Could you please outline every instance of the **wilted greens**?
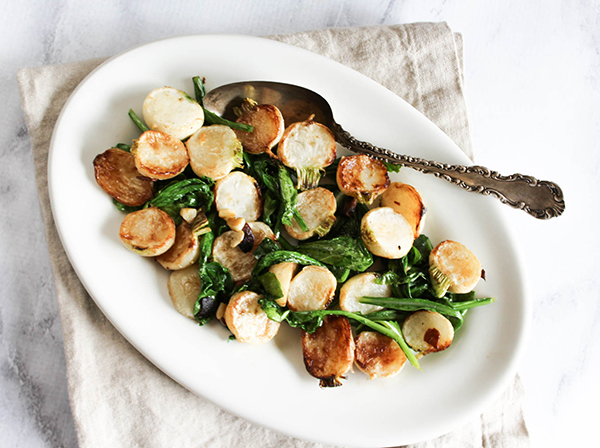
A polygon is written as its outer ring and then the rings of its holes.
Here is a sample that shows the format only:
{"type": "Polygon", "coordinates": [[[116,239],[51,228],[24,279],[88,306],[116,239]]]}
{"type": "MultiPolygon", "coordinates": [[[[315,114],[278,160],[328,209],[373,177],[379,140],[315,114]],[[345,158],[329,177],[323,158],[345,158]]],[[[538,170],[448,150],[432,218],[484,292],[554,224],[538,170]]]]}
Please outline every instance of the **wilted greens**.
{"type": "Polygon", "coordinates": [[[176,223],[181,221],[179,214],[180,209],[186,207],[201,208],[207,211],[210,210],[214,197],[212,190],[214,183],[211,179],[204,177],[202,178],[192,178],[179,181],[170,184],[157,193],[155,197],[148,202],[148,205],[160,208],[167,213],[174,219],[176,223]]]}
{"type": "Polygon", "coordinates": [[[244,152],[245,163],[249,175],[256,179],[261,187],[265,197],[262,220],[271,227],[277,238],[279,238],[283,225],[292,225],[292,219],[296,220],[303,231],[309,230],[302,217],[299,213],[296,207],[297,203],[297,191],[287,168],[265,155],[254,156],[244,152]]]}
{"type": "Polygon", "coordinates": [[[199,272],[201,283],[201,291],[194,307],[194,315],[199,324],[203,325],[210,321],[214,316],[220,302],[227,302],[233,290],[233,283],[231,275],[228,270],[219,263],[214,261],[209,262],[211,255],[214,238],[214,232],[209,232],[202,236],[200,244],[199,272]]]}
{"type": "Polygon", "coordinates": [[[447,317],[457,331],[462,326],[467,310],[474,307],[488,304],[493,302],[494,298],[485,298],[475,299],[475,293],[461,294],[455,294],[448,292],[439,299],[432,286],[429,273],[429,255],[433,247],[427,236],[421,235],[414,243],[409,253],[404,257],[398,260],[388,260],[387,265],[387,270],[381,273],[377,283],[390,285],[392,289],[392,297],[387,298],[375,297],[365,297],[360,300],[361,303],[379,306],[389,309],[411,312],[422,310],[427,310],[437,312],[447,317]]]}
{"type": "Polygon", "coordinates": [[[232,121],[225,119],[208,110],[204,106],[203,99],[206,93],[205,84],[204,79],[196,75],[192,80],[194,84],[194,88],[196,100],[203,109],[205,121],[210,124],[219,124],[228,126],[234,129],[242,130],[248,132],[253,132],[254,130],[253,126],[243,123],[232,122],[232,121]]]}
{"type": "Polygon", "coordinates": [[[406,355],[410,363],[420,370],[420,366],[414,353],[410,350],[403,337],[398,322],[391,320],[370,319],[370,315],[364,315],[342,310],[331,310],[333,309],[311,311],[295,312],[283,307],[279,306],[274,300],[262,299],[261,304],[266,313],[269,318],[278,322],[287,322],[290,326],[300,328],[307,332],[311,333],[321,326],[326,315],[341,315],[357,323],[379,332],[391,338],[398,343],[406,355]]]}
{"type": "Polygon", "coordinates": [[[302,244],[297,247],[296,251],[300,253],[311,257],[328,265],[340,268],[345,268],[359,272],[363,272],[373,264],[373,257],[363,244],[362,239],[358,239],[345,236],[341,236],[332,239],[315,241],[302,244]]]}
{"type": "MultiPolygon", "coordinates": [[[[367,328],[388,336],[399,345],[412,365],[420,369],[417,358],[421,355],[409,347],[407,340],[415,347],[409,330],[403,335],[403,324],[412,313],[423,310],[435,312],[445,316],[450,322],[436,315],[450,331],[460,328],[469,309],[494,302],[494,298],[476,298],[475,293],[455,294],[447,292],[438,298],[431,281],[429,260],[433,245],[427,236],[421,235],[414,242],[409,252],[401,259],[387,259],[372,255],[361,238],[361,221],[370,208],[351,197],[342,194],[336,182],[336,172],[340,159],[336,159],[331,165],[302,171],[291,169],[282,163],[285,144],[280,145],[280,159],[275,155],[243,153],[243,167],[238,164],[234,169],[241,169],[258,183],[262,200],[262,213],[259,219],[274,232],[255,247],[251,224],[243,223],[238,227],[223,219],[214,208],[214,181],[208,177],[198,177],[190,165],[173,179],[152,181],[154,197],[139,207],[129,207],[113,199],[118,209],[127,213],[150,207],[156,207],[164,211],[178,224],[182,222],[181,213],[191,225],[194,244],[199,242],[198,274],[200,281],[200,291],[193,307],[194,318],[202,326],[211,321],[236,292],[251,291],[261,296],[259,304],[270,319],[312,333],[322,325],[326,316],[335,315],[347,317],[357,333],[367,328]],[[344,303],[347,287],[339,301],[344,310],[339,309],[337,299],[326,309],[310,311],[295,311],[280,305],[284,290],[275,272],[286,272],[290,277],[296,266],[271,267],[283,263],[292,263],[302,266],[317,266],[327,268],[337,279],[337,296],[346,281],[357,274],[373,271],[378,285],[390,285],[391,297],[353,297],[354,303],[377,306],[382,309],[366,314],[348,311],[344,303]],[[313,237],[298,242],[285,233],[285,226],[297,225],[306,233],[308,228],[298,209],[298,186],[315,183],[332,192],[337,202],[335,221],[326,235],[313,237]],[[236,250],[243,250],[245,258],[251,253],[257,260],[250,274],[251,262],[243,276],[238,276],[233,264],[213,253],[214,240],[231,227],[235,232],[243,228],[246,236],[252,237],[246,247],[231,245],[236,250]],[[214,259],[221,259],[232,271],[214,259]],[[318,180],[324,172],[326,179],[318,180]]],[[[222,124],[237,130],[255,132],[252,126],[227,120],[204,108],[205,80],[196,75],[193,80],[195,100],[203,109],[205,124],[222,124]]],[[[142,133],[150,130],[131,108],[128,115],[142,133]]],[[[384,162],[389,172],[399,172],[400,166],[384,162]]],[[[328,300],[336,288],[333,279],[327,272],[330,283],[328,300]]],[[[128,152],[131,146],[120,142],[115,147],[128,152]]],[[[367,274],[358,279],[369,278],[372,283],[374,277],[367,274]]],[[[315,282],[306,281],[309,290],[315,282]]],[[[197,281],[196,273],[192,270],[193,279],[197,281]]],[[[432,317],[430,313],[418,313],[425,316],[432,317]]],[[[227,320],[232,333],[234,326],[227,320]]],[[[235,252],[232,258],[237,259],[239,253],[235,252]]]]}

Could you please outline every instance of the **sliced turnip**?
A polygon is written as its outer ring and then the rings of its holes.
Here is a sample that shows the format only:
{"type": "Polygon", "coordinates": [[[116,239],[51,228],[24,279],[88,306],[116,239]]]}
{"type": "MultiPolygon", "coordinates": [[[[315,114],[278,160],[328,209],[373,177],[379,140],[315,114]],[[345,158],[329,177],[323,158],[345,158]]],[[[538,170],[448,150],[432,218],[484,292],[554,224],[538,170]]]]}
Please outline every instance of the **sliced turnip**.
{"type": "Polygon", "coordinates": [[[141,174],[152,179],[169,179],[179,174],[185,169],[189,162],[188,153],[183,143],[179,140],[165,133],[151,130],[143,133],[138,139],[133,141],[131,148],[131,152],[134,157],[136,167],[141,174]]]}
{"type": "Polygon", "coordinates": [[[481,277],[482,273],[482,267],[479,261],[470,250],[460,243],[454,241],[446,240],[439,244],[431,251],[429,261],[430,266],[429,270],[434,288],[438,297],[442,297],[447,291],[454,293],[467,293],[473,290],[481,277]]]}
{"type": "Polygon", "coordinates": [[[335,221],[335,214],[337,205],[335,197],[333,193],[327,189],[320,187],[302,192],[297,196],[297,209],[309,230],[303,231],[294,218],[292,227],[287,225],[284,227],[292,237],[298,240],[304,240],[310,238],[315,235],[323,236],[327,234],[335,221]]]}
{"type": "Polygon", "coordinates": [[[274,265],[269,268],[269,271],[275,274],[280,284],[283,293],[282,297],[277,299],[276,302],[281,306],[286,306],[287,302],[287,299],[290,287],[291,281],[298,271],[299,265],[295,263],[289,262],[285,262],[274,265]]]}
{"type": "Polygon", "coordinates": [[[151,179],[140,174],[135,165],[134,155],[118,148],[111,148],[106,151],[95,158],[93,162],[96,179],[101,188],[118,201],[128,206],[141,206],[153,197],[153,183],[151,179]]]}
{"type": "Polygon", "coordinates": [[[383,207],[391,207],[397,212],[403,215],[409,223],[413,229],[415,238],[419,237],[425,222],[426,210],[421,196],[417,190],[411,185],[398,182],[393,182],[381,196],[381,201],[380,205],[383,207]]]}
{"type": "Polygon", "coordinates": [[[261,344],[269,341],[275,336],[279,328],[280,324],[268,318],[267,315],[258,302],[261,296],[251,291],[245,291],[234,294],[231,298],[225,311],[224,317],[227,327],[234,335],[239,342],[253,344],[261,344]]]}
{"type": "Polygon", "coordinates": [[[228,231],[216,238],[213,245],[212,254],[214,260],[220,263],[230,271],[234,282],[245,280],[249,279],[257,260],[253,253],[263,240],[265,238],[276,239],[270,228],[265,224],[261,222],[252,222],[247,224],[251,228],[254,239],[254,245],[251,251],[247,252],[243,252],[234,242],[238,236],[237,231],[228,231]]]}
{"type": "Polygon", "coordinates": [[[454,330],[450,321],[442,315],[434,311],[421,310],[410,315],[405,321],[402,327],[402,333],[408,345],[415,350],[425,354],[433,352],[441,351],[449,347],[453,340],[454,334],[454,330]]]}
{"type": "Polygon", "coordinates": [[[253,154],[268,153],[272,155],[271,150],[281,139],[285,129],[284,120],[282,114],[276,106],[265,104],[260,105],[251,99],[246,99],[238,109],[239,115],[237,122],[253,126],[253,132],[248,132],[241,130],[235,130],[236,135],[240,140],[245,151],[253,154]]]}
{"type": "Polygon", "coordinates": [[[199,269],[198,265],[193,265],[184,269],[175,271],[170,274],[167,285],[170,297],[176,310],[183,315],[194,320],[194,307],[199,295],[201,291],[201,281],[199,275],[199,269]]]}
{"type": "Polygon", "coordinates": [[[177,89],[170,87],[162,87],[154,90],[147,96],[143,104],[143,117],[148,127],[152,130],[156,130],[171,135],[177,139],[182,140],[195,133],[203,125],[204,119],[204,115],[202,107],[194,100],[185,93],[177,89]]]}
{"type": "Polygon", "coordinates": [[[368,250],[378,256],[391,259],[398,259],[404,257],[410,250],[414,241],[414,233],[412,227],[404,217],[389,207],[380,207],[371,210],[364,215],[361,222],[361,236],[368,250]]]}
{"type": "Polygon", "coordinates": [[[213,125],[203,127],[189,138],[185,143],[190,157],[190,164],[194,173],[200,177],[205,176],[218,180],[226,176],[233,170],[242,166],[243,162],[242,150],[242,146],[235,133],[230,127],[222,125],[213,125]]]}
{"type": "Polygon", "coordinates": [[[347,317],[331,315],[325,317],[322,325],[313,334],[302,331],[301,338],[305,366],[309,374],[319,379],[321,387],[334,387],[342,385],[340,381],[351,368],[354,361],[355,347],[350,324],[347,317]]]}
{"type": "Polygon", "coordinates": [[[390,285],[376,283],[378,276],[373,273],[362,273],[351,278],[344,284],[340,290],[339,303],[342,310],[353,312],[358,312],[366,314],[383,309],[382,307],[367,304],[359,303],[359,300],[363,297],[391,297],[392,290],[390,285]]]}
{"type": "Polygon", "coordinates": [[[184,221],[176,227],[176,234],[175,241],[169,250],[155,258],[166,270],[178,270],[186,268],[197,262],[199,257],[200,249],[198,237],[193,233],[191,225],[184,221]]]}
{"type": "Polygon", "coordinates": [[[214,190],[216,207],[220,214],[224,210],[228,210],[235,215],[224,219],[237,218],[243,218],[248,222],[256,221],[260,216],[262,212],[262,200],[259,186],[255,179],[248,175],[240,171],[235,171],[230,173],[225,177],[217,181],[214,190]]]}
{"type": "Polygon", "coordinates": [[[289,287],[287,305],[292,311],[308,311],[324,309],[330,304],[333,299],[337,284],[336,278],[328,269],[318,266],[306,266],[292,280],[289,287]]]}
{"type": "Polygon", "coordinates": [[[407,359],[403,351],[396,341],[389,337],[377,332],[371,331],[363,331],[358,336],[356,340],[355,361],[358,368],[372,379],[377,378],[393,377],[401,371],[407,359]]]}
{"type": "Polygon", "coordinates": [[[155,207],[151,207],[127,214],[121,225],[119,235],[124,245],[130,250],[146,257],[153,257],[164,253],[174,244],[176,232],[176,228],[173,219],[165,212],[155,207]]]}
{"type": "Polygon", "coordinates": [[[336,174],[336,180],[341,192],[348,196],[354,197],[360,202],[367,204],[371,204],[375,199],[387,189],[390,183],[386,166],[380,161],[370,157],[365,154],[361,154],[341,158],[336,174]]]}
{"type": "Polygon", "coordinates": [[[286,130],[278,146],[277,155],[285,166],[296,169],[298,180],[297,189],[306,190],[317,186],[324,168],[332,164],[336,157],[336,146],[335,139],[331,131],[325,126],[313,120],[311,116],[308,120],[290,125],[286,130]]]}

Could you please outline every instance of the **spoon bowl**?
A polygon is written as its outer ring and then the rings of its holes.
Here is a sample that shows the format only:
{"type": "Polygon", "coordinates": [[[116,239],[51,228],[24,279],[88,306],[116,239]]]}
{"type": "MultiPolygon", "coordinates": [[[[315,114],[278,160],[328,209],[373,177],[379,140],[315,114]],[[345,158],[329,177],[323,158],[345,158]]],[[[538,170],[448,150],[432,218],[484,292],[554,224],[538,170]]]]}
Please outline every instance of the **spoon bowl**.
{"type": "Polygon", "coordinates": [[[309,89],[296,85],[267,81],[246,81],[224,85],[210,91],[204,98],[204,107],[210,111],[230,120],[235,120],[234,107],[239,106],[245,98],[250,98],[260,104],[270,104],[279,108],[287,126],[295,122],[306,120],[309,116],[314,114],[314,120],[328,127],[333,133],[337,142],[353,152],[366,154],[389,163],[397,164],[439,177],[457,185],[465,190],[495,197],[503,203],[522,210],[539,219],[547,219],[561,215],[565,208],[562,190],[557,184],[549,181],[541,181],[531,176],[519,174],[505,176],[481,166],[452,165],[401,154],[356,139],[335,121],[332,109],[327,101],[319,94],[309,89]]]}
{"type": "Polygon", "coordinates": [[[296,122],[306,120],[311,114],[315,115],[314,120],[331,128],[334,122],[332,110],[328,103],[322,96],[311,90],[296,85],[264,81],[250,81],[224,85],[208,92],[204,98],[204,107],[226,119],[233,120],[237,118],[233,110],[247,97],[261,104],[270,104],[276,106],[282,113],[286,126],[296,122]]]}

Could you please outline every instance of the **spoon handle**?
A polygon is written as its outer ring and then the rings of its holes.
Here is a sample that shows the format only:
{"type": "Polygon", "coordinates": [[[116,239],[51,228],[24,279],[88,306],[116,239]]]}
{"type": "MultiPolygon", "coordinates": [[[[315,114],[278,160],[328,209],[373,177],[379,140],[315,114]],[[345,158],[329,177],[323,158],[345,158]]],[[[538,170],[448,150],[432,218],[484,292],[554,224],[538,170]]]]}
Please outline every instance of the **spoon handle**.
{"type": "Polygon", "coordinates": [[[561,215],[565,208],[562,190],[557,184],[549,181],[541,181],[531,176],[519,174],[505,176],[481,166],[472,166],[452,165],[399,154],[356,139],[346,131],[338,124],[334,122],[333,131],[337,141],[343,146],[357,153],[365,153],[371,156],[391,163],[403,165],[424,173],[432,174],[457,185],[468,191],[494,196],[503,203],[522,210],[539,219],[547,219],[561,215]]]}

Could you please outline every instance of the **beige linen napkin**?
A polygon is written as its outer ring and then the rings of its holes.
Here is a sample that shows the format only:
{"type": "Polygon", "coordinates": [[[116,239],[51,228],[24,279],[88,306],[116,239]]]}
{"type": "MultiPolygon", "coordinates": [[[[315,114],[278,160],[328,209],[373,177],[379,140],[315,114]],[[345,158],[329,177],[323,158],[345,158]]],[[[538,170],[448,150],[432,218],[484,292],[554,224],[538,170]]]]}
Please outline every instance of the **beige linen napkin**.
{"type": "MultiPolygon", "coordinates": [[[[24,69],[18,75],[22,101],[33,150],[37,184],[62,324],[67,365],[69,395],[80,447],[317,447],[323,445],[297,440],[251,424],[228,413],[183,388],[157,369],[129,344],[106,319],[81,285],[62,248],[51,214],[47,184],[47,163],[49,143],[56,120],[65,102],[78,83],[103,60],[98,59],[76,63],[24,69]]],[[[321,30],[271,38],[316,52],[338,61],[372,78],[409,102],[440,127],[472,158],[472,149],[463,88],[462,65],[462,40],[444,23],[321,30]]],[[[501,398],[477,420],[443,437],[414,445],[418,447],[454,446],[459,447],[528,447],[528,433],[522,413],[523,388],[518,377],[501,398]]]]}

